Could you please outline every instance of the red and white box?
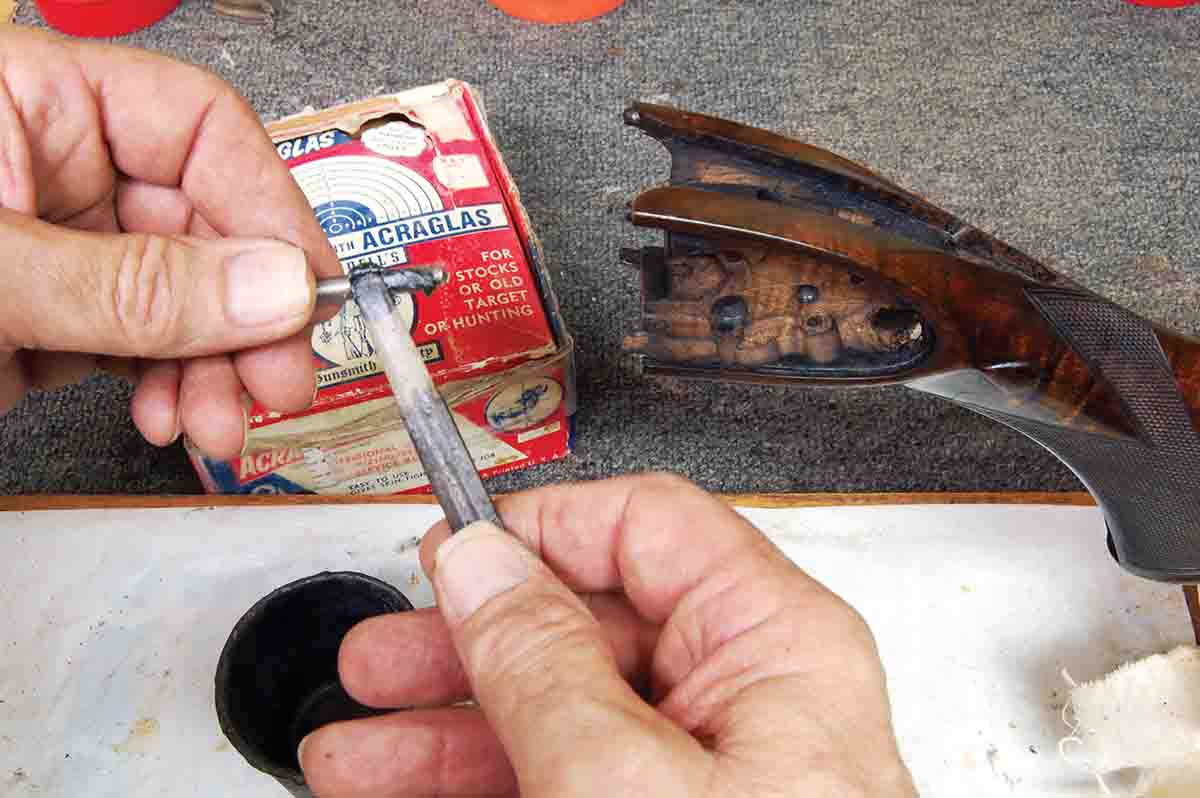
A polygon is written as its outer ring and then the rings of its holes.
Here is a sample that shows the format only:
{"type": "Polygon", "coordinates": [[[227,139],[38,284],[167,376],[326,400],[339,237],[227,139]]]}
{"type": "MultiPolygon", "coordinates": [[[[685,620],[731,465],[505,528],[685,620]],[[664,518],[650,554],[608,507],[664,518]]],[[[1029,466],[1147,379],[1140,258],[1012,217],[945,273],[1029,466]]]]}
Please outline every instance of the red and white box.
{"type": "MultiPolygon", "coordinates": [[[[486,122],[479,100],[467,84],[454,80],[282,120],[267,127],[346,268],[365,262],[399,267],[438,264],[449,270],[449,280],[431,294],[401,298],[412,319],[411,332],[484,478],[555,459],[571,451],[574,402],[571,338],[562,320],[536,238],[486,122]]],[[[283,493],[380,494],[429,492],[428,481],[406,432],[359,311],[351,299],[333,319],[316,327],[312,338],[319,392],[311,410],[283,415],[254,403],[247,411],[247,440],[242,456],[229,461],[211,460],[188,443],[189,454],[208,491],[226,493],[283,493]]]]}

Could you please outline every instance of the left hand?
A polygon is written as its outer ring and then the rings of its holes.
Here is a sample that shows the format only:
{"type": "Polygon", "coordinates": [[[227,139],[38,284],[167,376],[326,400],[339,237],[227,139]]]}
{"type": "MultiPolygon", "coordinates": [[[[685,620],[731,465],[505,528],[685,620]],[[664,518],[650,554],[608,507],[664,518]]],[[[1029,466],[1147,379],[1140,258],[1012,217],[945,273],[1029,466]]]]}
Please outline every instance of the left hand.
{"type": "Polygon", "coordinates": [[[309,333],[314,303],[314,279],[343,273],[309,206],[252,109],[233,87],[207,71],[147,52],[63,38],[15,26],[0,26],[0,275],[6,296],[0,318],[0,414],[12,408],[29,389],[58,387],[79,380],[95,370],[98,355],[129,358],[138,384],[131,407],[135,423],[150,443],[166,445],[185,432],[205,452],[220,459],[238,455],[244,443],[244,393],[277,411],[298,411],[312,404],[315,388],[309,333]]]}

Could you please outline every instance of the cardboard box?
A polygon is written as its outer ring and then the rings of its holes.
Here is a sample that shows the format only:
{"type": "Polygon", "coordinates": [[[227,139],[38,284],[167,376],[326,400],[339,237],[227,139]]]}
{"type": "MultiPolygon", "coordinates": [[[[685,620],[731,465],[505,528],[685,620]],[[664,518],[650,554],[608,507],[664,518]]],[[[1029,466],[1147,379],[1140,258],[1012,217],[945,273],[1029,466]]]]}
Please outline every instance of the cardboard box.
{"type": "MultiPolygon", "coordinates": [[[[450,280],[431,294],[404,298],[412,317],[413,336],[484,477],[556,459],[570,451],[574,405],[572,341],[562,321],[536,239],[488,127],[478,99],[466,83],[447,82],[282,120],[267,127],[347,270],[363,261],[399,267],[440,263],[449,270],[450,280]]],[[[318,372],[318,396],[310,411],[284,415],[255,404],[247,409],[247,443],[240,458],[215,462],[188,444],[193,463],[209,492],[374,494],[428,492],[428,482],[404,428],[357,307],[350,300],[336,317],[313,330],[313,353],[318,372]]]]}

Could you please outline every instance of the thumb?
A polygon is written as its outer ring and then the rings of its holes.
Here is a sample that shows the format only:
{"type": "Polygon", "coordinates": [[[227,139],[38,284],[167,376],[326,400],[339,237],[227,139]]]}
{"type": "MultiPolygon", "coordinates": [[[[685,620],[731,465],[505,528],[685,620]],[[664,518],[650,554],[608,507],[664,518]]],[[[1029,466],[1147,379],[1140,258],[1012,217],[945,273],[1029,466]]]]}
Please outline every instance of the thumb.
{"type": "Polygon", "coordinates": [[[592,795],[619,775],[618,783],[640,783],[647,795],[671,795],[694,779],[705,777],[704,752],[693,739],[642,701],[620,676],[606,636],[584,605],[534,554],[506,532],[486,522],[477,522],[445,541],[436,552],[433,579],[441,609],[477,700],[511,761],[524,797],[592,795]]]}
{"type": "Polygon", "coordinates": [[[258,239],[206,239],[138,234],[108,234],[85,232],[54,225],[0,209],[0,237],[8,256],[0,262],[0,273],[7,296],[5,313],[0,314],[0,347],[68,351],[151,358],[190,357],[248,348],[284,338],[302,329],[312,317],[316,286],[302,250],[281,242],[258,239]]]}

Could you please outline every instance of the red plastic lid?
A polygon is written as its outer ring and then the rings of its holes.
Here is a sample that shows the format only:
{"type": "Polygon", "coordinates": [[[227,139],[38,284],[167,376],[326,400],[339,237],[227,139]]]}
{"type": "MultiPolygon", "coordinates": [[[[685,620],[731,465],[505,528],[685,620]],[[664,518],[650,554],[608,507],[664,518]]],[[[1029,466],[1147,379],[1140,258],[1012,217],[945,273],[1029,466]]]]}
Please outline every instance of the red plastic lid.
{"type": "Polygon", "coordinates": [[[518,18],[541,23],[558,24],[585,21],[602,15],[614,10],[623,4],[625,0],[489,0],[491,4],[502,11],[518,18]]]}
{"type": "Polygon", "coordinates": [[[181,0],[34,0],[47,24],[65,33],[78,36],[93,37],[110,37],[124,35],[151,25],[166,16],[179,4],[181,0]]]}

